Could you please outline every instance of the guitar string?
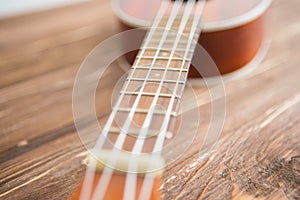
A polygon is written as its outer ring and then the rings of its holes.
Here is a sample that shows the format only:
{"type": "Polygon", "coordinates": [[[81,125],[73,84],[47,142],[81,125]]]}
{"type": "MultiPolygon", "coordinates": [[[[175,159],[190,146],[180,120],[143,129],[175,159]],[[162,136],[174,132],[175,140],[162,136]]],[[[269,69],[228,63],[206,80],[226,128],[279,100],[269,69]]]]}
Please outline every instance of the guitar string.
{"type": "MultiPolygon", "coordinates": [[[[187,46],[184,57],[187,57],[191,45],[194,40],[194,37],[196,33],[196,29],[199,24],[201,18],[201,14],[205,4],[205,1],[200,1],[202,2],[199,2],[196,8],[196,10],[197,16],[196,14],[194,15],[192,28],[189,35],[189,38],[187,46]]],[[[173,96],[170,103],[167,111],[167,115],[165,117],[164,123],[165,125],[160,132],[158,136],[157,140],[152,153],[161,151],[163,145],[166,132],[167,128],[167,124],[171,115],[171,110],[173,106],[174,100],[174,96],[173,96]]],[[[139,198],[140,200],[149,199],[153,187],[154,181],[154,175],[151,173],[147,173],[144,179],[139,198]],[[148,189],[151,188],[151,190],[148,189]]],[[[184,60],[181,67],[182,67],[182,69],[185,64],[185,60],[184,60]]],[[[178,82],[177,82],[175,87],[177,88],[178,86],[178,82]]],[[[179,76],[177,81],[181,80],[179,76]]],[[[199,36],[201,31],[199,29],[199,36]]],[[[182,94],[183,92],[183,88],[181,92],[182,94]]],[[[195,44],[193,48],[194,50],[195,46],[195,44]]],[[[154,155],[153,153],[153,157],[154,159],[154,155]]],[[[185,79],[187,78],[186,76],[185,79]]],[[[151,163],[153,162],[148,162],[151,163]]]]}
{"type": "MultiPolygon", "coordinates": [[[[176,38],[172,48],[170,56],[159,85],[154,98],[151,104],[150,109],[145,119],[142,127],[139,133],[139,137],[137,139],[131,152],[131,153],[136,154],[140,154],[143,148],[145,140],[144,138],[145,138],[148,132],[151,121],[152,120],[154,107],[156,106],[164,81],[166,78],[167,72],[175,53],[176,47],[177,47],[180,40],[180,38],[185,28],[190,15],[191,15],[192,11],[195,2],[194,0],[187,3],[180,24],[176,38]]],[[[129,163],[126,179],[124,197],[123,199],[129,200],[133,200],[135,199],[136,191],[136,187],[132,187],[132,186],[136,186],[137,177],[137,173],[129,173],[136,171],[138,166],[138,158],[134,156],[131,156],[129,163]]],[[[148,198],[143,197],[144,200],[147,200],[148,198]]]]}
{"type": "MultiPolygon", "coordinates": [[[[93,199],[102,199],[105,194],[105,190],[106,191],[114,171],[111,167],[114,167],[120,154],[120,150],[121,150],[126,138],[127,134],[129,128],[136,109],[140,99],[145,86],[150,75],[151,69],[154,65],[156,61],[155,58],[152,62],[148,72],[142,85],[140,91],[137,96],[131,110],[121,131],[114,145],[114,147],[111,151],[110,157],[107,165],[104,169],[102,173],[102,175],[96,187],[95,192],[93,196],[93,199]]],[[[161,48],[167,35],[169,28],[173,22],[175,17],[171,17],[168,21],[167,28],[164,32],[159,47],[161,48]]],[[[176,15],[180,9],[181,5],[176,3],[171,11],[172,15],[176,16],[176,15]]],[[[156,57],[157,57],[159,52],[157,49],[156,53],[156,57]]]]}
{"type": "MultiPolygon", "coordinates": [[[[91,159],[88,166],[86,170],[86,175],[84,178],[80,195],[80,200],[85,200],[90,198],[92,191],[92,186],[94,181],[96,170],[97,160],[95,159],[91,159]]],[[[121,94],[116,103],[103,129],[101,134],[99,136],[93,149],[91,153],[96,153],[96,155],[98,155],[98,151],[97,150],[101,149],[105,141],[113,121],[116,115],[117,111],[120,106],[121,103],[124,96],[124,92],[123,94],[121,94]]],[[[153,23],[154,26],[157,27],[160,21],[170,4],[170,2],[166,0],[163,0],[157,13],[157,15],[153,23]]],[[[149,42],[155,32],[153,31],[156,29],[152,29],[147,33],[145,41],[145,42],[147,46],[149,42]]],[[[134,69],[133,67],[132,72],[129,76],[129,80],[133,75],[135,71],[135,67],[134,69]]],[[[129,81],[124,86],[125,90],[127,89],[129,85],[129,81]]],[[[141,61],[138,57],[137,62],[141,61]]],[[[142,48],[142,52],[146,51],[142,48]]]]}

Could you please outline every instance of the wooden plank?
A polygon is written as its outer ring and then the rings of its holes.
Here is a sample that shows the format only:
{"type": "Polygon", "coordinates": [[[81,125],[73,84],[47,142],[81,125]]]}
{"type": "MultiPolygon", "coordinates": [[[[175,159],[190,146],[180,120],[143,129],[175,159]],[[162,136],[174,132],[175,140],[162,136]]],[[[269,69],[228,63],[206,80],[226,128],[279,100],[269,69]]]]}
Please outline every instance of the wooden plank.
{"type": "MultiPolygon", "coordinates": [[[[64,8],[0,21],[0,171],[0,199],[67,199],[74,191],[84,172],[85,166],[83,162],[86,152],[74,127],[71,108],[71,97],[74,78],[80,64],[89,51],[101,41],[118,31],[118,21],[113,15],[109,1],[94,1],[64,8]]],[[[300,5],[299,0],[291,0],[287,3],[282,0],[276,0],[271,7],[272,21],[271,27],[272,41],[269,52],[264,61],[254,72],[239,80],[226,83],[226,120],[222,134],[211,152],[199,155],[199,145],[203,139],[200,134],[209,126],[210,110],[209,95],[204,87],[195,87],[200,105],[201,117],[198,137],[185,155],[166,169],[160,189],[163,199],[295,199],[299,198],[299,185],[294,176],[296,172],[293,164],[290,160],[293,156],[300,155],[300,87],[298,79],[300,74],[300,61],[298,57],[300,38],[300,16],[297,11],[300,5]]],[[[96,107],[100,122],[103,123],[109,112],[110,99],[102,96],[110,97],[114,84],[123,73],[115,62],[105,75],[96,97],[96,107]]]]}

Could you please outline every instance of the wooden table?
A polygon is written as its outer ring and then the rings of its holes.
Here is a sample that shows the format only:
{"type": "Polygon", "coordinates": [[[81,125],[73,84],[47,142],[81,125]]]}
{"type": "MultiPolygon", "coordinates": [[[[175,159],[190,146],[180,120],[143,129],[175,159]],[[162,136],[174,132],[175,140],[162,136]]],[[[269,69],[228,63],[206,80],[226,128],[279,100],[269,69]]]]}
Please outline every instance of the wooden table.
{"type": "MultiPolygon", "coordinates": [[[[86,152],[76,132],[72,117],[71,98],[74,79],[80,64],[89,52],[101,41],[118,32],[118,21],[111,10],[109,1],[92,1],[64,8],[7,19],[0,20],[0,168],[0,199],[67,199],[76,187],[85,169],[83,161],[86,152]]],[[[299,82],[300,72],[300,25],[300,0],[274,0],[271,10],[272,17],[271,30],[272,42],[268,53],[262,64],[253,72],[242,79],[226,83],[226,119],[222,134],[211,152],[203,155],[198,154],[197,144],[193,145],[185,156],[168,167],[163,177],[161,192],[163,199],[229,199],[233,197],[237,199],[300,199],[299,183],[296,178],[299,161],[291,158],[300,154],[300,86],[299,82]]],[[[124,72],[117,66],[105,74],[100,90],[102,95],[111,95],[113,85],[124,72]]],[[[96,109],[100,120],[104,120],[109,112],[110,99],[102,98],[96,109]]]]}

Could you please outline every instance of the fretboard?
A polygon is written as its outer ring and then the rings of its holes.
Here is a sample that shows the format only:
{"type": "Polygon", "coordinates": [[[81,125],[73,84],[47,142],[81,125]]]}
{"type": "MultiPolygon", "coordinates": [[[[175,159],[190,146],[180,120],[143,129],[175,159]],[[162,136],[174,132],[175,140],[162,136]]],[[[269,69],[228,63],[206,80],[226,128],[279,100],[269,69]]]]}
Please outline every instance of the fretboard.
{"type": "MultiPolygon", "coordinates": [[[[169,138],[173,131],[172,120],[175,120],[179,110],[179,103],[182,96],[193,54],[200,32],[200,20],[195,21],[196,16],[192,16],[186,19],[186,23],[184,27],[179,27],[183,20],[183,14],[175,17],[171,26],[168,23],[171,16],[165,16],[158,22],[158,26],[148,33],[138,54],[131,69],[121,92],[122,100],[121,107],[115,108],[118,112],[116,116],[117,121],[125,122],[119,119],[125,119],[133,108],[135,99],[140,95],[140,102],[135,109],[135,117],[133,121],[135,122],[128,131],[129,134],[134,134],[138,135],[141,128],[150,109],[153,109],[151,120],[151,124],[148,131],[149,135],[157,134],[163,124],[164,118],[167,113],[171,115],[168,128],[169,138]],[[174,102],[171,111],[167,112],[171,102],[174,102]],[[153,101],[156,100],[155,107],[151,107],[153,101]],[[170,29],[163,28],[170,26],[170,29]]],[[[119,128],[113,127],[112,130],[118,134],[119,128]]]]}

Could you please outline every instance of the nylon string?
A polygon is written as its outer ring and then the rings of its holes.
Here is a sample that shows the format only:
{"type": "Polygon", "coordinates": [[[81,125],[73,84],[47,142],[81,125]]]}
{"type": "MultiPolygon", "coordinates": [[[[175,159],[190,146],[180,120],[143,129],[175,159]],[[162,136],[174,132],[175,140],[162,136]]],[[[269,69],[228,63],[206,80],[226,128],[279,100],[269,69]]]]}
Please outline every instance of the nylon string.
{"type": "MultiPolygon", "coordinates": [[[[159,134],[157,140],[153,149],[153,153],[161,151],[164,141],[165,135],[167,131],[167,124],[170,120],[171,112],[174,102],[175,96],[173,95],[170,103],[167,110],[167,114],[166,115],[163,123],[164,125],[162,126],[159,134]]],[[[194,36],[196,33],[196,28],[200,21],[202,11],[204,7],[205,3],[205,1],[201,1],[200,3],[199,1],[196,7],[196,14],[194,15],[192,28],[189,35],[189,38],[187,46],[185,53],[184,58],[186,58],[193,40],[194,36]]],[[[149,190],[149,188],[153,188],[154,179],[154,175],[150,173],[149,173],[145,176],[144,180],[139,198],[140,200],[149,199],[151,195],[151,190],[149,190]]],[[[175,91],[177,91],[178,83],[180,79],[179,75],[177,81],[174,92],[175,91]]],[[[185,59],[182,63],[181,69],[182,68],[183,68],[185,63],[185,59]]],[[[154,154],[152,154],[153,158],[155,158],[154,154]]],[[[181,73],[183,71],[180,71],[180,75],[181,73]]],[[[183,90],[183,88],[181,92],[182,94],[183,90]]],[[[200,30],[199,33],[200,35],[200,30]]],[[[153,162],[148,162],[151,163],[153,162]]]]}
{"type": "MultiPolygon", "coordinates": [[[[89,166],[88,166],[86,171],[86,175],[83,181],[83,183],[82,190],[80,196],[80,200],[85,200],[90,198],[92,191],[92,187],[94,180],[94,176],[96,171],[96,167],[97,161],[94,159],[90,161],[89,166]]],[[[116,114],[119,107],[124,96],[124,94],[121,94],[116,103],[111,114],[110,114],[109,118],[104,127],[91,153],[98,153],[97,150],[101,149],[106,139],[107,135],[109,131],[116,114]]],[[[156,17],[153,23],[155,26],[159,26],[158,25],[169,5],[169,1],[162,1],[162,3],[160,7],[156,17]]],[[[154,29],[151,29],[147,35],[145,40],[147,45],[149,43],[150,39],[154,33],[154,29]]],[[[128,81],[125,86],[125,89],[127,89],[129,85],[128,81]]],[[[132,78],[133,73],[131,73],[129,78],[132,78]]],[[[142,48],[142,52],[146,51],[142,48]]],[[[134,73],[135,69],[133,69],[134,73]]]]}

